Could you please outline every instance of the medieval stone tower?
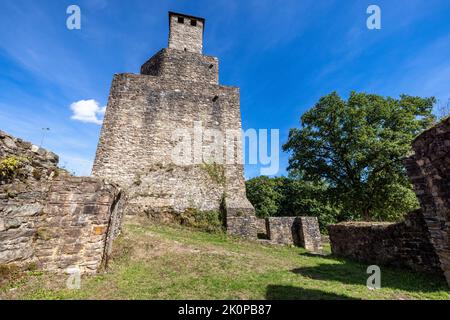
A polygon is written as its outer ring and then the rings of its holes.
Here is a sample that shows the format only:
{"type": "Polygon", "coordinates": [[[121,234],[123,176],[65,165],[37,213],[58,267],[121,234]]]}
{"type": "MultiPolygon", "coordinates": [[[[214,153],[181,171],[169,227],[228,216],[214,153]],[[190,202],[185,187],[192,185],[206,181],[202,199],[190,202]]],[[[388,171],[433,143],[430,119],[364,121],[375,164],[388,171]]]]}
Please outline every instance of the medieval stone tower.
{"type": "Polygon", "coordinates": [[[251,237],[256,237],[254,209],[246,198],[242,159],[241,122],[239,88],[219,85],[218,77],[219,63],[218,58],[203,55],[203,40],[205,20],[201,18],[169,12],[169,48],[162,49],[141,66],[141,74],[116,74],[113,80],[93,169],[93,175],[117,183],[128,192],[128,204],[125,211],[129,214],[144,214],[159,221],[180,220],[190,212],[222,211],[226,213],[226,225],[229,233],[251,237]]]}

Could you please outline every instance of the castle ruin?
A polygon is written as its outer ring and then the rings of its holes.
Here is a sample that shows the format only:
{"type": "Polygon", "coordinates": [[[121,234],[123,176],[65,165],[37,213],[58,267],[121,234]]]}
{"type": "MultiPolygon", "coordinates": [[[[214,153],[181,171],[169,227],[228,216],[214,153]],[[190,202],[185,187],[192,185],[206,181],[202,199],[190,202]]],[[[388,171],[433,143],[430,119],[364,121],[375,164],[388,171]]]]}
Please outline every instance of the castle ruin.
{"type": "Polygon", "coordinates": [[[140,74],[116,74],[113,80],[92,174],[118,184],[127,191],[127,204],[125,208],[127,214],[144,214],[153,220],[166,222],[179,221],[189,212],[223,211],[226,215],[227,233],[256,238],[256,220],[254,209],[246,197],[242,155],[240,100],[239,88],[219,85],[219,58],[203,55],[203,39],[205,23],[204,18],[169,12],[169,44],[142,65],[140,74]]]}

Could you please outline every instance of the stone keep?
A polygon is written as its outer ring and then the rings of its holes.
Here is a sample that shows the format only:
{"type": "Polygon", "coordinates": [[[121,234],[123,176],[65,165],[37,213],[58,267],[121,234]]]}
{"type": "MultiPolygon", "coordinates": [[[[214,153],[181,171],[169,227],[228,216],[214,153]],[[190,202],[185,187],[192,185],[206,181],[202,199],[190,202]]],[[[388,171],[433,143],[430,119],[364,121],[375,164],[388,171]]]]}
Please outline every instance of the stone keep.
{"type": "Polygon", "coordinates": [[[246,198],[242,159],[240,97],[238,88],[219,85],[218,76],[218,58],[203,55],[203,35],[205,19],[169,12],[169,47],[159,51],[142,66],[140,74],[116,74],[113,80],[92,174],[119,184],[127,191],[128,202],[125,209],[127,214],[142,214],[159,221],[181,221],[185,212],[226,210],[228,233],[256,238],[256,220],[253,207],[246,198]],[[227,153],[233,143],[231,156],[227,153]],[[186,146],[179,153],[180,145],[186,146]]]}

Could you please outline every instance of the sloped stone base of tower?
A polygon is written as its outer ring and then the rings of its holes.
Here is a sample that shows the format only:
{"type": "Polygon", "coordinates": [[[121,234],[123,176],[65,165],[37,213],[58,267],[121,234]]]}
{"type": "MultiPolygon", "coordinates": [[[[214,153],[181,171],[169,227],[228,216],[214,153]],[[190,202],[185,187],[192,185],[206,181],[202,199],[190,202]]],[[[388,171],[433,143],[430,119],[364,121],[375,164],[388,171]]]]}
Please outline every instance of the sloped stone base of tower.
{"type": "Polygon", "coordinates": [[[132,215],[144,216],[154,222],[167,223],[176,223],[190,225],[195,223],[196,215],[204,217],[206,215],[220,217],[229,234],[249,238],[256,238],[256,219],[254,209],[241,190],[227,190],[226,180],[228,175],[233,176],[232,172],[227,175],[227,170],[218,165],[207,165],[177,166],[172,164],[162,165],[152,165],[136,176],[133,183],[127,190],[127,199],[125,209],[125,214],[132,215]]]}

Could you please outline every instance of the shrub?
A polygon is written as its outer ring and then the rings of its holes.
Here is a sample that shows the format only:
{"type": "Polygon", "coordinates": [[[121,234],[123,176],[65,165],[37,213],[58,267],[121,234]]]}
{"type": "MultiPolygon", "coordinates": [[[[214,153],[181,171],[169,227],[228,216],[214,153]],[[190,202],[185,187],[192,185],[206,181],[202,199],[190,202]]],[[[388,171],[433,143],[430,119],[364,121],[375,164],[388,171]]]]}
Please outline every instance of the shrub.
{"type": "Polygon", "coordinates": [[[22,157],[12,156],[8,156],[0,161],[0,182],[9,182],[16,178],[16,177],[20,177],[21,173],[21,170],[26,162],[27,159],[22,157]]]}
{"type": "Polygon", "coordinates": [[[201,211],[195,208],[189,208],[180,216],[181,224],[213,233],[218,232],[224,232],[224,216],[222,212],[218,210],[201,211]]]}

